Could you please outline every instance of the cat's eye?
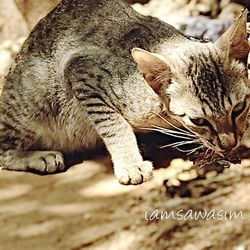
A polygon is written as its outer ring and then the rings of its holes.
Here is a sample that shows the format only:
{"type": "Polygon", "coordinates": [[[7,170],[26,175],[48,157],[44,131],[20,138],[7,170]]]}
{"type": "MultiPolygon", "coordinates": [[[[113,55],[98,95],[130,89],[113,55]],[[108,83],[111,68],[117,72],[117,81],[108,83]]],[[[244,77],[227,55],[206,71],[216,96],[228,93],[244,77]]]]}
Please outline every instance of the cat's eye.
{"type": "Polygon", "coordinates": [[[235,117],[241,114],[245,110],[246,106],[246,101],[245,101],[238,103],[233,109],[232,113],[234,117],[235,117]]]}
{"type": "Polygon", "coordinates": [[[211,125],[208,120],[207,120],[203,118],[190,118],[190,120],[194,125],[199,126],[205,126],[210,127],[211,125]]]}

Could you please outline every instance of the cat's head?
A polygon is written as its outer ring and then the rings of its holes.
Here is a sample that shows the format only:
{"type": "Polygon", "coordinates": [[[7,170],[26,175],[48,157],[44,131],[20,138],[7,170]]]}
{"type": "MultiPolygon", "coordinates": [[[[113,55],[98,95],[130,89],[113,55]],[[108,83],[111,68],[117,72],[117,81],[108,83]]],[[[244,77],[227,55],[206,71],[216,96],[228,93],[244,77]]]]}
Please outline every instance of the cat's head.
{"type": "Polygon", "coordinates": [[[248,125],[248,118],[250,103],[250,86],[247,76],[247,59],[250,48],[247,38],[246,26],[247,16],[246,10],[231,27],[214,43],[204,43],[187,41],[168,47],[161,49],[159,54],[148,52],[144,50],[136,48],[132,50],[132,55],[134,59],[143,73],[145,79],[148,83],[161,98],[169,111],[171,117],[198,136],[205,146],[223,154],[231,151],[239,146],[242,137],[248,125]]]}

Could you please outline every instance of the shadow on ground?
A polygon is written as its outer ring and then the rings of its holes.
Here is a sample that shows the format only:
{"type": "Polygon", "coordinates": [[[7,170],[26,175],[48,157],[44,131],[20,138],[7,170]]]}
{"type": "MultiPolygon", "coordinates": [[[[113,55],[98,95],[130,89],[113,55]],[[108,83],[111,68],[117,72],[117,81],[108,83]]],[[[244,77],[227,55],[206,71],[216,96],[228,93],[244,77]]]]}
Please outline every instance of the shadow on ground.
{"type": "MultiPolygon", "coordinates": [[[[139,186],[123,186],[118,183],[113,174],[109,157],[101,150],[96,155],[92,152],[83,163],[74,166],[64,173],[46,176],[40,176],[28,173],[0,171],[0,249],[37,250],[44,249],[48,250],[75,249],[119,249],[227,249],[247,249],[250,245],[249,239],[250,231],[250,160],[244,160],[240,166],[234,166],[223,174],[212,183],[206,182],[206,185],[216,185],[215,191],[202,197],[169,198],[163,185],[164,180],[172,174],[171,167],[156,169],[152,180],[139,186]],[[203,209],[242,212],[243,218],[231,220],[225,219],[221,220],[215,219],[181,220],[168,218],[147,220],[152,211],[198,211],[203,209]]],[[[169,165],[171,157],[175,156],[172,151],[159,153],[159,150],[151,151],[151,155],[146,156],[158,158],[158,163],[169,165]]],[[[147,143],[143,142],[145,155],[147,151],[147,143]]],[[[178,164],[187,164],[182,159],[178,164]]],[[[197,183],[194,188],[199,188],[201,184],[197,183]]]]}

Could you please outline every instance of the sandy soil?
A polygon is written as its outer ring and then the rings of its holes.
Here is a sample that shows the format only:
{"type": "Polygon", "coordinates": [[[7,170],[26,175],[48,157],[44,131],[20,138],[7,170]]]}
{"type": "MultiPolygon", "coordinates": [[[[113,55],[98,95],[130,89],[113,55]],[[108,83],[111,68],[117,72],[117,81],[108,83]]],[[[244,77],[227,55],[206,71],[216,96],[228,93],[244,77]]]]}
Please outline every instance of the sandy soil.
{"type": "Polygon", "coordinates": [[[170,179],[178,173],[183,173],[183,167],[190,176],[189,162],[178,159],[172,161],[169,168],[155,170],[153,180],[138,186],[123,186],[119,184],[110,170],[110,162],[108,157],[102,156],[101,158],[88,160],[83,163],[70,168],[67,172],[49,176],[39,176],[27,173],[22,173],[2,171],[0,175],[0,249],[36,250],[49,249],[53,250],[70,249],[74,250],[83,249],[112,249],[116,250],[139,249],[191,249],[233,249],[238,250],[250,248],[250,160],[244,160],[241,166],[234,166],[225,172],[207,179],[190,181],[189,188],[192,193],[183,198],[176,196],[171,198],[163,184],[164,180],[170,179]],[[204,211],[204,208],[208,211],[241,211],[242,215],[237,219],[193,219],[181,220],[170,218],[156,219],[152,212],[160,211],[181,211],[204,211]]]}

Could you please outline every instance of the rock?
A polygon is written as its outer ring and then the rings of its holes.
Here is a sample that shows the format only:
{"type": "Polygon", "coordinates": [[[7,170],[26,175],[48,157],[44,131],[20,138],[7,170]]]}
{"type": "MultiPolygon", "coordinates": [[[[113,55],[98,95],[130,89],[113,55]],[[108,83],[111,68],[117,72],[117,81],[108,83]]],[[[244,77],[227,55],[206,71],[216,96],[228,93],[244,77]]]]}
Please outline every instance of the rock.
{"type": "Polygon", "coordinates": [[[0,76],[4,76],[8,70],[9,67],[12,61],[11,52],[6,50],[0,50],[0,76]]]}
{"type": "Polygon", "coordinates": [[[15,1],[13,0],[1,0],[0,3],[0,43],[6,40],[14,40],[22,36],[27,36],[29,31],[26,23],[24,19],[16,6],[15,1]]]}
{"type": "Polygon", "coordinates": [[[232,24],[233,20],[234,19],[210,19],[200,16],[196,17],[188,17],[177,20],[176,20],[171,24],[174,26],[178,29],[179,29],[184,33],[189,36],[190,36],[203,39],[207,39],[211,41],[213,41],[217,40],[219,36],[223,34],[226,29],[232,24]]]}
{"type": "Polygon", "coordinates": [[[234,2],[240,4],[246,8],[250,9],[248,8],[250,8],[250,4],[249,0],[231,0],[231,2],[234,2]]]}
{"type": "Polygon", "coordinates": [[[220,7],[219,5],[219,1],[215,0],[196,0],[194,1],[190,1],[189,5],[190,13],[192,16],[196,16],[201,15],[208,16],[212,18],[214,18],[218,15],[220,7]]]}
{"type": "Polygon", "coordinates": [[[36,0],[16,0],[16,4],[23,16],[23,17],[26,22],[29,29],[30,30],[35,26],[38,21],[49,13],[49,11],[53,9],[60,1],[61,0],[42,0],[44,1],[36,0]]]}
{"type": "Polygon", "coordinates": [[[224,7],[221,12],[218,16],[218,18],[230,18],[232,19],[240,15],[240,14],[244,8],[245,7],[241,5],[236,3],[230,3],[230,4],[224,7]]]}
{"type": "Polygon", "coordinates": [[[22,44],[24,40],[24,37],[22,37],[14,41],[12,40],[5,40],[4,42],[0,43],[0,92],[1,94],[4,78],[4,77],[7,73],[13,61],[13,59],[19,51],[22,44]]]}

